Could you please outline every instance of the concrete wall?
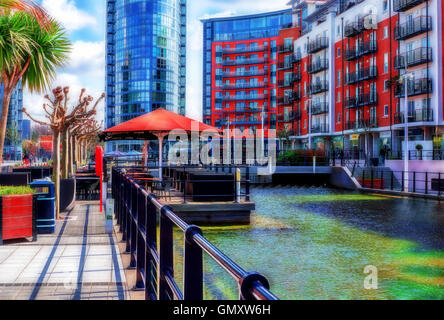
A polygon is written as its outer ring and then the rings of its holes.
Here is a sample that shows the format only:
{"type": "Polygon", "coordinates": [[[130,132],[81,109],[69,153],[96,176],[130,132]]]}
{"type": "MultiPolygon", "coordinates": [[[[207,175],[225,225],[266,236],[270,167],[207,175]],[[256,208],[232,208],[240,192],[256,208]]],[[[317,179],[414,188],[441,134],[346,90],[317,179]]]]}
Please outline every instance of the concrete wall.
{"type": "MultiPolygon", "coordinates": [[[[433,172],[437,173],[440,172],[444,174],[444,160],[409,160],[409,171],[426,172],[433,172]]],[[[386,167],[388,167],[393,171],[404,171],[404,160],[386,160],[386,167]]]]}
{"type": "Polygon", "coordinates": [[[333,167],[331,170],[330,181],[329,181],[331,185],[338,188],[350,190],[356,190],[358,189],[357,182],[345,171],[349,169],[347,169],[342,167],[333,167]]]}

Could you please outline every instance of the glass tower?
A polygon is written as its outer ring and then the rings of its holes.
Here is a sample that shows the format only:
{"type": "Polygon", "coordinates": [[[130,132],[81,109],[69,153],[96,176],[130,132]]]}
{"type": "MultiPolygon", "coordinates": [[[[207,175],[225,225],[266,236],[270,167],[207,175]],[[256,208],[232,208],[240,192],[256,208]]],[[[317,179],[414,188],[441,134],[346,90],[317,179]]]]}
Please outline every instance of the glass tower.
{"type": "MultiPolygon", "coordinates": [[[[107,0],[107,21],[106,68],[107,100],[105,116],[106,127],[109,128],[121,123],[159,108],[162,108],[185,115],[186,39],[186,0],[107,0]]],[[[107,151],[119,150],[124,152],[141,149],[141,144],[137,142],[112,142],[107,145],[107,151]]]]}
{"type": "MultiPolygon", "coordinates": [[[[23,115],[22,111],[23,107],[23,89],[20,81],[17,86],[14,90],[11,99],[9,109],[7,125],[7,129],[3,152],[5,160],[22,160],[22,127],[23,115]]],[[[4,89],[2,85],[0,85],[0,99],[4,98],[3,97],[4,89]]],[[[0,111],[1,109],[1,103],[0,105],[0,111]]]]}

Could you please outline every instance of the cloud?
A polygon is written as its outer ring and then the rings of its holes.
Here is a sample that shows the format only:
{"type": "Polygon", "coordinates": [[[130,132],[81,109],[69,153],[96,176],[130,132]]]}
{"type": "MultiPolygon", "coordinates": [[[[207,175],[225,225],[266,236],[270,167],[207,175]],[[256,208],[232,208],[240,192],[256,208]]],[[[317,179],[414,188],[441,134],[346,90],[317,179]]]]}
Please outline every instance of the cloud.
{"type": "Polygon", "coordinates": [[[85,28],[86,27],[95,27],[98,23],[96,18],[88,13],[77,8],[74,0],[43,0],[42,5],[48,12],[52,16],[56,18],[68,31],[73,31],[85,28]]]}

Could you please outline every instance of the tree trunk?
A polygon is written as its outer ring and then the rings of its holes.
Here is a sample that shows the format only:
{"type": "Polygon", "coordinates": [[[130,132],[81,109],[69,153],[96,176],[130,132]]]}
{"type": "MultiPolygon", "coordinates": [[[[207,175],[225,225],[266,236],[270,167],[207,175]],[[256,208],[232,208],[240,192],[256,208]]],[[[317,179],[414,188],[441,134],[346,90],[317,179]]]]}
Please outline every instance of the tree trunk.
{"type": "Polygon", "coordinates": [[[73,178],[74,174],[74,137],[70,135],[70,132],[68,132],[69,140],[69,152],[68,161],[69,169],[69,173],[73,178]]]}
{"type": "Polygon", "coordinates": [[[0,122],[0,164],[4,163],[3,162],[3,152],[5,139],[6,135],[7,123],[9,108],[12,93],[12,89],[4,88],[3,98],[2,103],[2,108],[0,122]]]}
{"type": "Polygon", "coordinates": [[[61,133],[62,150],[61,163],[62,179],[68,179],[68,140],[67,142],[68,136],[67,130],[68,129],[64,128],[61,133]]]}
{"type": "Polygon", "coordinates": [[[58,132],[54,132],[55,141],[56,143],[54,157],[53,161],[54,163],[54,167],[53,172],[54,170],[55,193],[56,197],[55,196],[56,217],[57,221],[60,217],[60,135],[61,137],[59,130],[58,132]]]}

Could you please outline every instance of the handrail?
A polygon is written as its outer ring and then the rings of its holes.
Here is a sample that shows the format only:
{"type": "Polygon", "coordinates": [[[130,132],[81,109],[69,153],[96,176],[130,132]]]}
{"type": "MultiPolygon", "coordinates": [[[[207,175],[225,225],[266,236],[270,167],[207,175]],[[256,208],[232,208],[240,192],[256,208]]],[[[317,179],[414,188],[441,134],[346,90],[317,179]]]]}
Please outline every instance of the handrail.
{"type": "Polygon", "coordinates": [[[278,300],[277,296],[269,291],[269,284],[266,278],[258,273],[246,271],[205,238],[200,227],[188,224],[175,214],[171,208],[159,201],[155,195],[147,191],[137,183],[135,179],[125,174],[120,169],[113,167],[112,172],[112,194],[115,201],[115,214],[126,244],[127,251],[131,256],[131,262],[130,266],[136,269],[137,279],[136,288],[145,290],[145,299],[166,300],[170,299],[183,300],[203,300],[203,251],[209,256],[231,276],[238,283],[239,296],[241,300],[278,300]],[[174,277],[173,248],[173,229],[175,225],[185,236],[184,287],[181,291],[174,277]],[[158,220],[161,228],[156,228],[158,220]]]}

